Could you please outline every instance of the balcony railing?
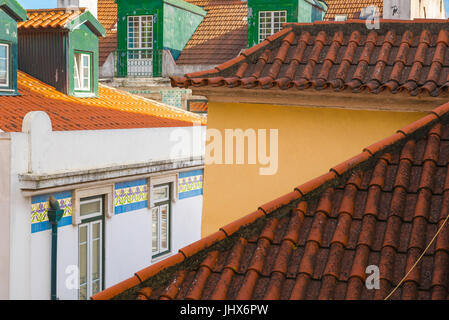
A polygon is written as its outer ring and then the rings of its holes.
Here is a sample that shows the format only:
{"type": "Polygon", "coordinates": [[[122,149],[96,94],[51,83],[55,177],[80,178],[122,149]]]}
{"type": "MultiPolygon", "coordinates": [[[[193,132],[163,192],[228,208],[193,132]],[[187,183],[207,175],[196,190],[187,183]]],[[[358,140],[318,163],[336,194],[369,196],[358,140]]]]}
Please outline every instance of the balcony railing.
{"type": "Polygon", "coordinates": [[[117,50],[115,53],[115,77],[159,77],[162,73],[162,50],[117,50]]]}

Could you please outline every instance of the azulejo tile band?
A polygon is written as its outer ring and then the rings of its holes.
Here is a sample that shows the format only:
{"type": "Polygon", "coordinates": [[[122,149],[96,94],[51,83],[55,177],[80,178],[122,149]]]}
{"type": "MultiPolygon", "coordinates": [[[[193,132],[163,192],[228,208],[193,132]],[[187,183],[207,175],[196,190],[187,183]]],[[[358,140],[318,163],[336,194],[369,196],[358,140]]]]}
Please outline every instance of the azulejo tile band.
{"type": "Polygon", "coordinates": [[[203,170],[194,170],[196,171],[184,172],[179,174],[178,187],[179,199],[184,199],[198,196],[203,194],[203,170]]]}
{"type": "Polygon", "coordinates": [[[136,210],[142,209],[147,207],[148,196],[147,183],[147,179],[142,179],[133,181],[115,184],[114,201],[114,213],[119,214],[136,210]]]}
{"type": "MultiPolygon", "coordinates": [[[[44,195],[40,196],[32,197],[31,202],[31,232],[36,233],[52,229],[51,228],[51,225],[48,220],[49,199],[50,195],[44,195]]],[[[58,200],[61,209],[65,211],[62,218],[58,225],[60,227],[66,226],[72,224],[72,212],[73,208],[72,201],[72,191],[57,193],[52,195],[58,200]]]]}

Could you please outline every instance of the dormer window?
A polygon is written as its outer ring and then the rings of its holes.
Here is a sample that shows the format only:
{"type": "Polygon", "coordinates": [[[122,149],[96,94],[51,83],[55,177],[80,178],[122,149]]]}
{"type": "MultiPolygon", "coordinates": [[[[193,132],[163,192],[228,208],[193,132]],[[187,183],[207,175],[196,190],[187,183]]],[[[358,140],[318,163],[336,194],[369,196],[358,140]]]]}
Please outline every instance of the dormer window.
{"type": "Polygon", "coordinates": [[[9,50],[9,46],[8,44],[0,43],[0,88],[9,88],[9,84],[10,78],[9,80],[10,68],[10,60],[9,62],[10,57],[9,50]]]}
{"type": "Polygon", "coordinates": [[[282,30],[282,25],[287,22],[287,11],[259,11],[259,42],[261,42],[270,36],[282,30]]]}
{"type": "Polygon", "coordinates": [[[83,52],[75,52],[75,60],[74,65],[75,73],[74,71],[75,83],[75,91],[91,92],[91,76],[92,72],[91,65],[92,67],[91,58],[91,54],[83,52]]]}

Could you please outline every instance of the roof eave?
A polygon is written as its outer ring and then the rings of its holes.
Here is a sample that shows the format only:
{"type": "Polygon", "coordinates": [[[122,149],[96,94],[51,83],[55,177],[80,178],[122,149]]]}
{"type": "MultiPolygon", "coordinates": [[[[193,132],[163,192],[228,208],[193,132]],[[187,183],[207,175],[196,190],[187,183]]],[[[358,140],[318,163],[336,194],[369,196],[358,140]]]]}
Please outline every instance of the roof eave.
{"type": "Polygon", "coordinates": [[[83,24],[86,24],[92,31],[95,34],[99,37],[105,37],[106,35],[106,30],[102,25],[89,11],[85,11],[85,12],[67,22],[65,26],[69,31],[73,31],[83,24]]]}
{"type": "Polygon", "coordinates": [[[4,11],[18,22],[27,20],[27,13],[26,11],[17,1],[13,0],[1,0],[0,2],[0,6],[4,11]]]}

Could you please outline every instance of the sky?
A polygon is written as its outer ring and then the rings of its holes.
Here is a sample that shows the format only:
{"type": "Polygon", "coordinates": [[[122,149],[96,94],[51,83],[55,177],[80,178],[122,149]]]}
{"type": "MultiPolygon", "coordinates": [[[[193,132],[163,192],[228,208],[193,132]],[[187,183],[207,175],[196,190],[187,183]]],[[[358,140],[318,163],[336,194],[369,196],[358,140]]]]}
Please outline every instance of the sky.
{"type": "MultiPolygon", "coordinates": [[[[18,0],[19,3],[26,9],[51,8],[55,8],[56,6],[56,0],[18,0]]],[[[449,12],[449,0],[444,0],[446,11],[449,12]]],[[[448,14],[445,15],[448,16],[448,14]]]]}
{"type": "Polygon", "coordinates": [[[28,9],[50,8],[55,8],[57,0],[18,0],[18,1],[22,6],[23,8],[28,9]]]}

